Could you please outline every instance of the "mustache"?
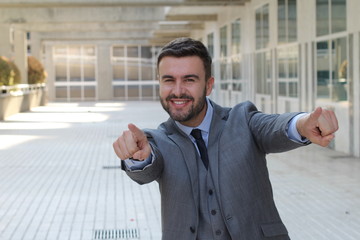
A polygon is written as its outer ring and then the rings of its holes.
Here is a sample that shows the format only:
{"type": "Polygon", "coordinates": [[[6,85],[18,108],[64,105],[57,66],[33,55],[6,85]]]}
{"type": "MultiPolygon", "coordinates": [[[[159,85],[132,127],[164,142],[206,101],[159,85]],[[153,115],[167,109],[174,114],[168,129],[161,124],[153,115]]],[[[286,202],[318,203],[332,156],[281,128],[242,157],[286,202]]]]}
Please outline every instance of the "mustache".
{"type": "Polygon", "coordinates": [[[188,95],[184,94],[183,94],[179,96],[174,95],[176,94],[173,94],[169,95],[167,98],[166,96],[166,101],[169,101],[175,98],[176,99],[183,99],[194,100],[194,98],[188,95]]]}

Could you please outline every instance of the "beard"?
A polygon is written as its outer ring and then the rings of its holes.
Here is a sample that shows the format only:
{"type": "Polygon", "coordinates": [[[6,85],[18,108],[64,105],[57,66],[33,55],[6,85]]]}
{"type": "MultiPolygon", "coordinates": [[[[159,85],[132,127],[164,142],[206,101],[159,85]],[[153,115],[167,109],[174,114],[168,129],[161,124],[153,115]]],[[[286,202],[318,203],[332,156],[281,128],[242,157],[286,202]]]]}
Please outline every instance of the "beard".
{"type": "Polygon", "coordinates": [[[160,97],[160,101],[163,108],[169,115],[172,119],[181,123],[181,122],[185,122],[193,119],[197,117],[201,112],[204,108],[206,104],[206,89],[204,89],[203,95],[197,99],[197,101],[191,96],[184,94],[180,95],[182,96],[177,96],[173,94],[165,98],[160,97]],[[192,101],[193,103],[188,110],[183,109],[179,110],[174,109],[170,109],[170,105],[167,103],[173,99],[173,98],[178,99],[188,99],[192,101]]]}

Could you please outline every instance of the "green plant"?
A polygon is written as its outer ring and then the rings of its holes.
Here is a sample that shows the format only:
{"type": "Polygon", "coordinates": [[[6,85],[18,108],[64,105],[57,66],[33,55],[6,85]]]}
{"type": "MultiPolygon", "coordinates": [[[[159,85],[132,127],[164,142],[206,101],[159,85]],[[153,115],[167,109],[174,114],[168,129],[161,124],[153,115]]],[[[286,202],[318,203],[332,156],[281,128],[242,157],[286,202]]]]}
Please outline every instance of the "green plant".
{"type": "Polygon", "coordinates": [[[21,74],[19,69],[16,64],[12,61],[10,61],[8,62],[14,73],[14,76],[13,81],[14,85],[22,83],[21,82],[21,74]]]}
{"type": "Polygon", "coordinates": [[[36,58],[32,56],[29,56],[28,59],[28,83],[31,84],[44,83],[47,75],[42,64],[36,58]]]}
{"type": "Polygon", "coordinates": [[[0,85],[4,85],[8,86],[10,85],[14,85],[14,79],[15,73],[9,62],[9,60],[5,57],[1,56],[3,57],[0,57],[0,85]]]}

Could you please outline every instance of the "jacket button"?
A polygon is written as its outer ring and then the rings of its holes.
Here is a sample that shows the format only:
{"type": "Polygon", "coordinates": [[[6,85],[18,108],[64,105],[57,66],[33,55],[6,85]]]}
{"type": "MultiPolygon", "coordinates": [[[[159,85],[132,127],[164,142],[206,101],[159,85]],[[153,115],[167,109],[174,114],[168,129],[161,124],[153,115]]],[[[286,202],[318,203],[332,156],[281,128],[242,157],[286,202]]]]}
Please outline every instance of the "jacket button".
{"type": "Polygon", "coordinates": [[[195,228],[191,226],[190,229],[191,232],[194,233],[195,233],[195,228]]]}
{"type": "Polygon", "coordinates": [[[216,210],[211,210],[211,214],[214,215],[216,215],[217,211],[216,213],[216,210]]]}
{"type": "Polygon", "coordinates": [[[209,195],[212,195],[213,194],[213,190],[211,189],[208,191],[209,195]]]}
{"type": "Polygon", "coordinates": [[[216,230],[215,234],[218,236],[222,234],[221,230],[216,230]]]}

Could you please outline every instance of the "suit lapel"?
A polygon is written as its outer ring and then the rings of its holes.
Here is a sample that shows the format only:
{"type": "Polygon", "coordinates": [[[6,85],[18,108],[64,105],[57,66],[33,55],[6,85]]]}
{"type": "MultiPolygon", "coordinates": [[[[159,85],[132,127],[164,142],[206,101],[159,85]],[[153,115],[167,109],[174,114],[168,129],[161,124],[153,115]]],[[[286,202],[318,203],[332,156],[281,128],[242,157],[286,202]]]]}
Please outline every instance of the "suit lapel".
{"type": "Polygon", "coordinates": [[[187,168],[190,178],[195,203],[198,204],[199,200],[199,189],[198,168],[196,160],[197,154],[195,148],[193,144],[186,134],[184,133],[178,128],[173,120],[169,119],[165,124],[165,128],[167,129],[167,135],[169,139],[170,139],[177,145],[181,152],[187,168]],[[193,149],[193,151],[190,150],[193,149]]]}
{"type": "Polygon", "coordinates": [[[208,143],[208,150],[210,169],[211,173],[216,189],[220,189],[219,184],[219,166],[220,162],[219,155],[219,140],[221,136],[225,124],[227,120],[230,109],[228,108],[223,108],[216,104],[212,102],[211,101],[213,108],[214,106],[214,111],[210,128],[208,143]]]}

